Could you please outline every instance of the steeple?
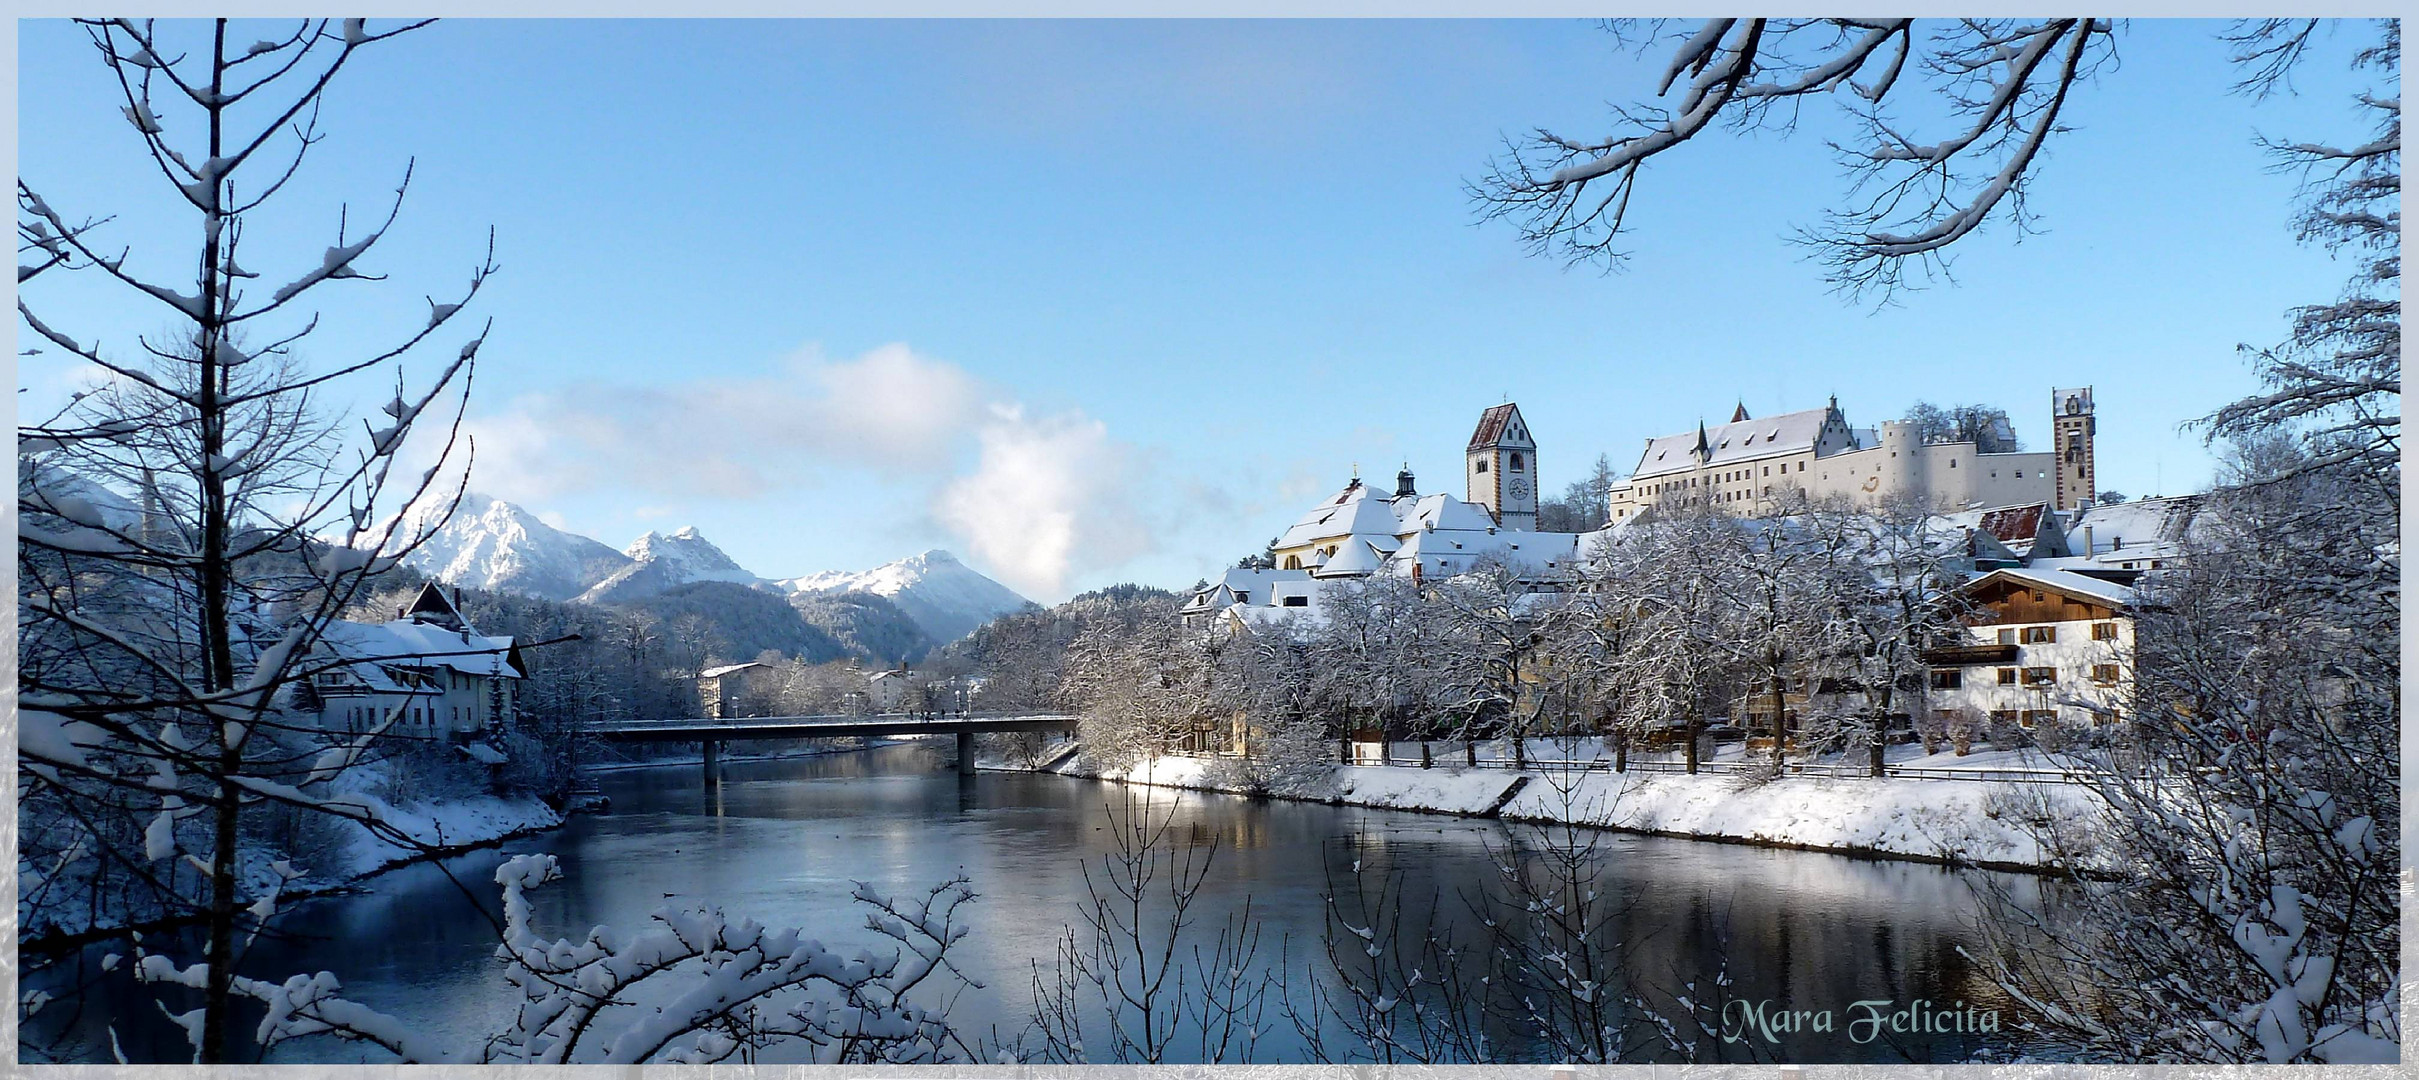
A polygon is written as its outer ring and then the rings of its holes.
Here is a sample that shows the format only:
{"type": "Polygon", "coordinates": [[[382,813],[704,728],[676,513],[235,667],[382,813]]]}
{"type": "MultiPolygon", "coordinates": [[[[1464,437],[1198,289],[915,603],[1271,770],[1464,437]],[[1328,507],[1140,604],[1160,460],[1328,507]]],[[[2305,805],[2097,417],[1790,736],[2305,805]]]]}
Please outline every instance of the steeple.
{"type": "Polygon", "coordinates": [[[1395,494],[1397,498],[1411,497],[1415,495],[1413,472],[1409,471],[1407,460],[1398,473],[1397,480],[1397,488],[1395,494]]]}
{"type": "Polygon", "coordinates": [[[1699,461],[1703,462],[1710,458],[1710,447],[1707,430],[1704,422],[1700,420],[1698,436],[1696,444],[1693,451],[1699,461]]]}
{"type": "Polygon", "coordinates": [[[1744,407],[1743,400],[1738,402],[1730,421],[1734,423],[1744,422],[1752,418],[1744,407]]]}

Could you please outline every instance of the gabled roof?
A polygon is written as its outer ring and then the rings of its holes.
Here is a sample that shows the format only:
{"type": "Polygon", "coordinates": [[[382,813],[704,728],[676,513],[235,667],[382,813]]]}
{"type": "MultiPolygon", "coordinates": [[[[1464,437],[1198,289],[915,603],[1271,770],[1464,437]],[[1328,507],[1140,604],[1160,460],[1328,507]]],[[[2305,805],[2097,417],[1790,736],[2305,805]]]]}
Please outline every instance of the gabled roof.
{"type": "MultiPolygon", "coordinates": [[[[1496,445],[1504,441],[1508,432],[1515,429],[1514,421],[1519,417],[1517,406],[1511,402],[1485,409],[1466,448],[1473,451],[1496,445]]],[[[1518,429],[1525,431],[1525,422],[1518,424],[1518,429]]]]}
{"type": "Polygon", "coordinates": [[[720,666],[704,670],[699,673],[699,678],[717,678],[750,668],[762,666],[757,662],[752,661],[743,663],[720,666]]]}
{"type": "Polygon", "coordinates": [[[342,621],[330,623],[321,633],[325,647],[341,659],[364,661],[354,666],[356,674],[374,687],[389,681],[374,670],[385,664],[413,667],[443,667],[467,674],[520,679],[526,675],[511,636],[482,636],[429,623],[406,619],[380,624],[366,624],[342,621]]]}
{"type": "Polygon", "coordinates": [[[1334,496],[1322,501],[1279,537],[1276,546],[1280,548],[1294,547],[1335,536],[1357,533],[1393,535],[1399,529],[1392,496],[1378,492],[1356,479],[1334,496]]]}
{"type": "Polygon", "coordinates": [[[2136,591],[2127,586],[2069,571],[2026,568],[2003,568],[1990,571],[1966,583],[1960,591],[1971,591],[1993,582],[2005,580],[2113,607],[2130,607],[2135,603],[2136,591]]]}
{"type": "Polygon", "coordinates": [[[1334,556],[1323,562],[1313,577],[1364,576],[1376,572],[1384,564],[1384,556],[1364,537],[1354,536],[1339,546],[1334,556]]]}
{"type": "Polygon", "coordinates": [[[1762,419],[1746,419],[1649,440],[1630,481],[1692,470],[1698,465],[1694,451],[1703,437],[1708,464],[1716,466],[1815,449],[1827,419],[1835,414],[1826,408],[1777,415],[1762,419]]]}
{"type": "Polygon", "coordinates": [[[464,629],[470,629],[469,624],[454,603],[435,582],[428,582],[400,614],[407,619],[415,618],[430,622],[449,622],[464,629]]]}

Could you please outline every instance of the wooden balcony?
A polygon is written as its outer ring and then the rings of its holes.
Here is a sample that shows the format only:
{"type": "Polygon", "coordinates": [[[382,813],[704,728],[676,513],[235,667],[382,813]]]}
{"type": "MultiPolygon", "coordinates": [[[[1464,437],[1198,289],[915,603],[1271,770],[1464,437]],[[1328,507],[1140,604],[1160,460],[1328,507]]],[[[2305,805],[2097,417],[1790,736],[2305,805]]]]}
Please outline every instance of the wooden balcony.
{"type": "Polygon", "coordinates": [[[1953,666],[2014,663],[2017,657],[2019,645],[1991,643],[1935,647],[1922,652],[1920,656],[1925,662],[1940,666],[1953,666]]]}

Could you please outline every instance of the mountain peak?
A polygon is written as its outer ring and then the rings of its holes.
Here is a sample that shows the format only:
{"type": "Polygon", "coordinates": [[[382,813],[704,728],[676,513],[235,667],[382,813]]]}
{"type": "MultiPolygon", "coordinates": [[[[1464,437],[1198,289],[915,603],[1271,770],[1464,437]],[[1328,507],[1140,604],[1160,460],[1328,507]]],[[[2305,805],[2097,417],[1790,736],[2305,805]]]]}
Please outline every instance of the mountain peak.
{"type": "Polygon", "coordinates": [[[870,593],[891,600],[938,642],[953,641],[998,616],[1030,606],[1025,598],[967,566],[945,549],[935,548],[861,572],[828,571],[775,583],[793,595],[818,595],[857,592],[870,593]]]}
{"type": "MultiPolygon", "coordinates": [[[[555,529],[524,508],[477,492],[465,492],[443,526],[405,558],[406,565],[453,585],[526,594],[557,600],[569,599],[630,561],[629,557],[587,537],[555,529]]],[[[431,526],[446,505],[442,500],[407,511],[415,528],[431,526]]]]}

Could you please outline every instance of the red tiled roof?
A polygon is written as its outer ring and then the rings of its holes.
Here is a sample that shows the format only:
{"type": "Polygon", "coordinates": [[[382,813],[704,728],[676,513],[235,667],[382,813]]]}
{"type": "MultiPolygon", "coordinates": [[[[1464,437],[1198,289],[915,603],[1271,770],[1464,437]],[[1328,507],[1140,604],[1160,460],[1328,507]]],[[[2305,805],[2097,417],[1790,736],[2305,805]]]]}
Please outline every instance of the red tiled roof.
{"type": "Polygon", "coordinates": [[[1475,450],[1495,444],[1502,438],[1505,427],[1517,408],[1512,402],[1485,409],[1466,449],[1475,450]]]}

